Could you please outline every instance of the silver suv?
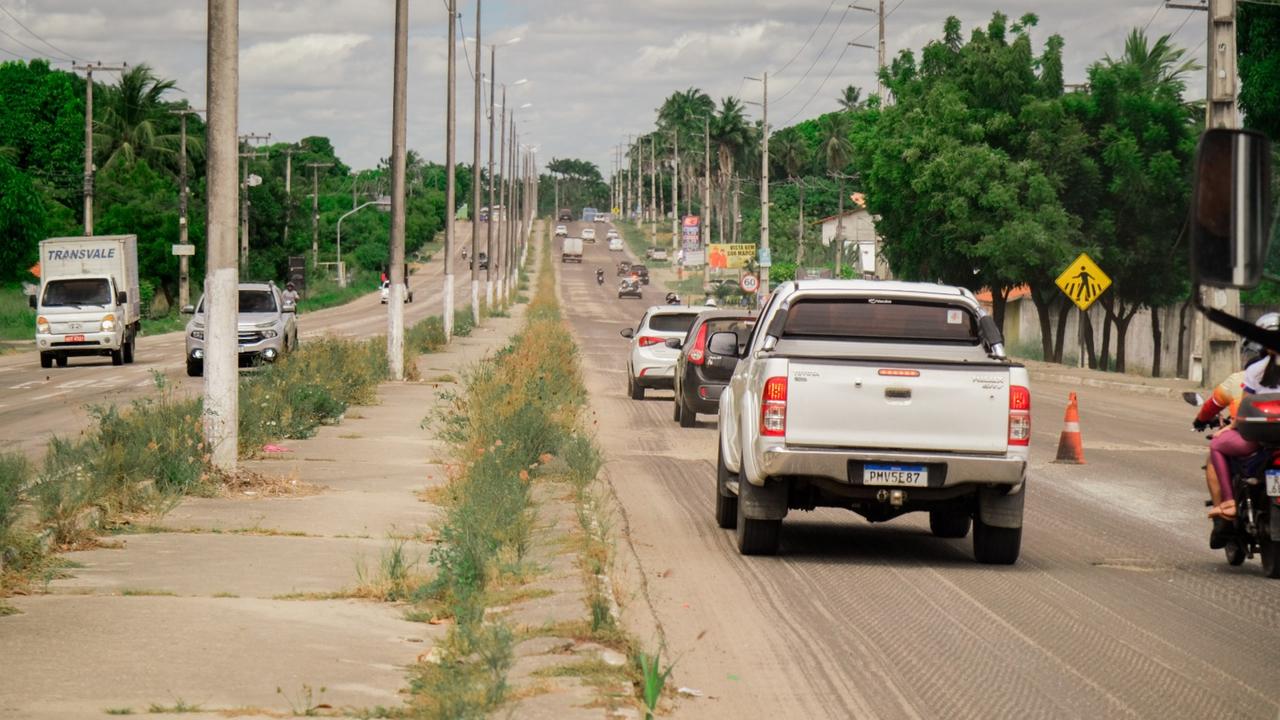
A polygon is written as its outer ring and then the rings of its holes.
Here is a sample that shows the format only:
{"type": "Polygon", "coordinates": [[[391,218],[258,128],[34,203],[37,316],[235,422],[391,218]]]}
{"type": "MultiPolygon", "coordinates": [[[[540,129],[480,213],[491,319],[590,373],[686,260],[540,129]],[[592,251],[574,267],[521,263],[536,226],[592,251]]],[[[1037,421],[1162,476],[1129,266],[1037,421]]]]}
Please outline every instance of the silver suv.
{"type": "MultiPolygon", "coordinates": [[[[279,289],[273,283],[243,282],[238,285],[238,345],[240,364],[245,365],[261,362],[274,362],[298,346],[295,305],[285,302],[279,289]]],[[[204,347],[206,332],[205,299],[203,295],[196,306],[185,306],[181,312],[194,315],[186,326],[185,339],[186,368],[188,376],[197,377],[203,375],[204,347]]]]}

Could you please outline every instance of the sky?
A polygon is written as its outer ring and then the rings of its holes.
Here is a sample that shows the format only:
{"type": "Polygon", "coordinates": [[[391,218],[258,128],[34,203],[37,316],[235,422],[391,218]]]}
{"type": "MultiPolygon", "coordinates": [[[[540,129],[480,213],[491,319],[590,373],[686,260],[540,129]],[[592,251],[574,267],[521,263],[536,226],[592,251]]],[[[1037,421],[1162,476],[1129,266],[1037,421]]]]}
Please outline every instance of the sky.
{"type": "MultiPolygon", "coordinates": [[[[536,150],[540,164],[554,157],[582,158],[596,163],[608,175],[616,145],[653,128],[655,109],[674,91],[697,86],[718,100],[728,95],[759,103],[761,84],[744,78],[770,72],[770,126],[776,129],[834,109],[840,89],[850,84],[875,91],[876,51],[846,44],[876,42],[876,14],[827,0],[482,0],[481,42],[498,45],[496,73],[489,69],[489,48],[484,49],[485,74],[508,86],[507,106],[515,111],[519,138],[536,150]]],[[[240,0],[240,133],[271,134],[273,143],[317,135],[330,137],[343,161],[356,168],[373,167],[390,152],[394,3],[390,0],[240,0]]],[[[206,1],[191,0],[0,0],[0,59],[44,57],[67,69],[70,60],[151,65],[160,77],[173,78],[194,107],[204,107],[206,1]]],[[[998,9],[1015,18],[1030,12],[1040,17],[1033,35],[1038,52],[1052,33],[1063,35],[1066,82],[1083,82],[1090,63],[1122,52],[1125,35],[1134,27],[1149,27],[1150,35],[1170,34],[1204,64],[1206,21],[1204,12],[1166,9],[1162,0],[951,0],[887,0],[886,43],[889,58],[938,38],[947,15],[959,17],[967,33],[998,9]]],[[[444,0],[410,0],[408,144],[430,161],[444,161],[449,10],[444,0]]],[[[458,160],[472,161],[475,41],[468,39],[458,43],[458,160]]],[[[477,0],[457,0],[461,33],[474,38],[477,0]]],[[[1203,98],[1204,78],[1200,73],[1189,82],[1190,97],[1203,98]]],[[[878,0],[859,0],[859,5],[874,9],[878,0]]]]}

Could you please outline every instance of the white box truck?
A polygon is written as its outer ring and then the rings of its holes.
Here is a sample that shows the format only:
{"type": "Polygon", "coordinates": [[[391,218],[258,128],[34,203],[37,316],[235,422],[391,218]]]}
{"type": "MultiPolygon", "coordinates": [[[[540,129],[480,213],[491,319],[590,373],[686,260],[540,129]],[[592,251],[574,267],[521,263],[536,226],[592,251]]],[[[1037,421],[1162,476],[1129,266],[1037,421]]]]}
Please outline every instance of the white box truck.
{"type": "Polygon", "coordinates": [[[581,263],[583,250],[583,239],[578,237],[567,237],[563,239],[562,258],[562,263],[574,262],[581,263]]]}
{"type": "Polygon", "coordinates": [[[37,311],[36,343],[42,368],[49,368],[55,363],[64,368],[71,356],[108,356],[115,366],[133,362],[135,344],[140,327],[140,296],[136,235],[49,238],[39,243],[40,287],[31,302],[37,311]]]}

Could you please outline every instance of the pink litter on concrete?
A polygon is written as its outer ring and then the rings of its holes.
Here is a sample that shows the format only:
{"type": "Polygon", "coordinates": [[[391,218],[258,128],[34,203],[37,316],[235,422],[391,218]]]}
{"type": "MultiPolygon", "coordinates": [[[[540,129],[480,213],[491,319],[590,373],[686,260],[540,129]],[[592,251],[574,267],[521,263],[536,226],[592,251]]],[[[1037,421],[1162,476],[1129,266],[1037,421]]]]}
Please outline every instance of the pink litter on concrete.
{"type": "Polygon", "coordinates": [[[267,444],[263,446],[263,451],[269,453],[285,453],[292,452],[290,449],[280,446],[272,444],[267,444]]]}

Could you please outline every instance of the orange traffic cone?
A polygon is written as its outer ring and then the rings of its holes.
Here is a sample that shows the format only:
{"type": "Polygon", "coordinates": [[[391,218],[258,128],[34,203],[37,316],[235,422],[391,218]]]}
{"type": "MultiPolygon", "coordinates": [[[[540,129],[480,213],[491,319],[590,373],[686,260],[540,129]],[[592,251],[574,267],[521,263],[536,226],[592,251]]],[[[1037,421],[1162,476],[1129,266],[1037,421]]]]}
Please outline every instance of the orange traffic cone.
{"type": "Polygon", "coordinates": [[[1077,393],[1070,392],[1064,420],[1064,428],[1061,434],[1057,455],[1055,462],[1069,464],[1085,464],[1079,418],[1077,393]]]}

